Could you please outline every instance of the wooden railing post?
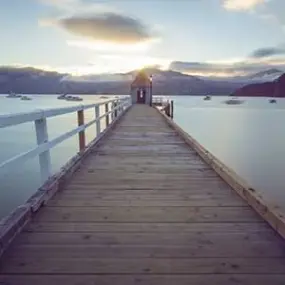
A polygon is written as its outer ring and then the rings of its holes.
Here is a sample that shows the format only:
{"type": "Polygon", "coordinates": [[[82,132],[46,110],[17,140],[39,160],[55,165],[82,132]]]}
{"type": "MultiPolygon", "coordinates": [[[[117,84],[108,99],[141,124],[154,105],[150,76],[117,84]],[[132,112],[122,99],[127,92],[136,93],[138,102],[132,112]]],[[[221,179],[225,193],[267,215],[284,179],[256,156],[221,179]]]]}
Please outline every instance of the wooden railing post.
{"type": "MultiPolygon", "coordinates": [[[[50,177],[51,173],[51,162],[50,151],[49,149],[38,155],[39,156],[39,160],[41,177],[41,182],[43,183],[50,177]]],[[[35,123],[36,134],[37,142],[38,145],[48,142],[48,138],[47,123],[46,118],[41,118],[43,119],[36,120],[35,123]]]]}
{"type": "Polygon", "coordinates": [[[117,115],[120,115],[122,110],[122,101],[124,100],[119,100],[117,103],[119,106],[117,110],[117,115]]]}
{"type": "Polygon", "coordinates": [[[171,114],[171,119],[173,119],[174,115],[174,103],[172,99],[171,102],[171,112],[170,110],[171,114]]]}
{"type": "MultiPolygon", "coordinates": [[[[81,151],[85,149],[85,132],[84,130],[79,132],[79,150],[81,151]]],[[[78,126],[80,126],[84,125],[84,112],[83,110],[79,110],[77,113],[78,126]]]]}
{"type": "Polygon", "coordinates": [[[100,134],[101,130],[101,120],[99,119],[100,115],[100,107],[98,104],[95,108],[95,118],[97,118],[96,125],[96,136],[98,136],[100,134]]]}
{"type": "Polygon", "coordinates": [[[106,115],[105,119],[106,117],[106,129],[109,125],[109,114],[108,114],[107,113],[109,112],[109,103],[106,103],[105,106],[105,115],[106,113],[107,115],[106,115]]]}
{"type": "Polygon", "coordinates": [[[114,104],[114,109],[115,107],[114,113],[114,117],[117,118],[118,114],[118,108],[117,110],[118,102],[119,101],[115,101],[114,104]]]}
{"type": "Polygon", "coordinates": [[[115,117],[114,113],[114,109],[115,105],[113,100],[112,102],[111,105],[111,112],[112,110],[111,117],[111,123],[113,121],[115,117]]]}

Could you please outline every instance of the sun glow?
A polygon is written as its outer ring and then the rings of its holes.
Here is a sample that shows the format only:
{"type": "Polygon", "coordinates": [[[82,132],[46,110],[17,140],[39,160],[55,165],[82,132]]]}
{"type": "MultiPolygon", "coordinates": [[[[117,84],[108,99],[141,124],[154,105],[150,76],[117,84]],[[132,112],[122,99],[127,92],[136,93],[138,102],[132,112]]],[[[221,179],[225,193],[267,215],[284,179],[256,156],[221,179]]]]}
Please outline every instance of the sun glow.
{"type": "Polygon", "coordinates": [[[166,69],[169,67],[171,60],[167,59],[152,57],[147,55],[148,52],[153,43],[157,41],[156,39],[149,40],[131,44],[118,43],[103,41],[93,41],[71,40],[67,41],[67,46],[91,50],[97,52],[85,66],[74,66],[66,67],[64,71],[76,75],[90,74],[109,73],[123,73],[149,66],[156,66],[162,69],[166,69]]]}
{"type": "MultiPolygon", "coordinates": [[[[36,65],[32,67],[40,69],[47,71],[55,71],[61,73],[67,73],[76,76],[87,75],[91,74],[114,73],[126,73],[130,71],[137,70],[145,67],[154,66],[164,70],[169,68],[171,60],[167,59],[158,58],[147,56],[130,54],[132,55],[124,55],[107,54],[95,56],[89,63],[79,65],[53,66],[45,65],[36,65]]],[[[30,67],[30,65],[26,64],[14,64],[15,67],[30,67]]]]}
{"type": "Polygon", "coordinates": [[[91,61],[88,65],[76,66],[68,66],[60,68],[61,67],[57,68],[57,71],[65,73],[69,73],[77,76],[91,74],[114,73],[124,73],[135,70],[140,69],[144,67],[151,66],[156,66],[162,69],[168,69],[169,65],[171,61],[170,60],[162,59],[152,57],[137,55],[139,56],[133,55],[128,56],[126,55],[99,55],[91,61]]]}
{"type": "Polygon", "coordinates": [[[156,40],[152,39],[154,40],[143,41],[138,43],[130,44],[117,43],[102,41],[85,41],[71,40],[67,41],[67,45],[73,47],[85,48],[97,51],[110,52],[118,52],[122,53],[137,52],[143,52],[147,51],[150,47],[156,40]]]}
{"type": "Polygon", "coordinates": [[[127,72],[133,70],[140,69],[147,66],[157,66],[162,69],[166,69],[169,67],[171,60],[158,58],[142,55],[100,55],[94,60],[93,65],[99,68],[98,72],[102,72],[102,67],[106,73],[115,72],[127,72]]]}

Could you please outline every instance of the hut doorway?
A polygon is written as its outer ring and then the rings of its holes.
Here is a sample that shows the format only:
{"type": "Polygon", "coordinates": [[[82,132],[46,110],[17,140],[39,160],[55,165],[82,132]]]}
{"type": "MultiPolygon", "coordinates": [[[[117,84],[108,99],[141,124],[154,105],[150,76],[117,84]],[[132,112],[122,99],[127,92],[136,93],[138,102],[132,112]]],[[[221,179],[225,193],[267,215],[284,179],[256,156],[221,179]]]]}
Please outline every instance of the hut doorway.
{"type": "Polygon", "coordinates": [[[146,100],[146,90],[139,89],[138,91],[137,89],[137,103],[144,104],[145,104],[146,100]]]}

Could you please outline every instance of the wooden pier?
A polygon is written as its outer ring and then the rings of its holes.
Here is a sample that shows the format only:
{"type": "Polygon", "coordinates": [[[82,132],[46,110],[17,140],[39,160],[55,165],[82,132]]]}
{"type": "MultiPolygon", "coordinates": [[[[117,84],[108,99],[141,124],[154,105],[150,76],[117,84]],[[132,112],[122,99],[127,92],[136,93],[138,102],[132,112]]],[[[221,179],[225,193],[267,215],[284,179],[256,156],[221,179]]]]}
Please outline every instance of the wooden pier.
{"type": "Polygon", "coordinates": [[[147,105],[135,104],[109,128],[104,137],[96,142],[82,159],[79,167],[59,189],[55,195],[35,213],[31,214],[29,221],[4,253],[0,262],[0,285],[7,285],[129,285],[133,284],[148,285],[285,285],[285,244],[282,235],[283,227],[270,209],[265,209],[252,189],[242,189],[238,180],[228,179],[229,174],[210,159],[209,164],[205,162],[210,156],[197,145],[192,147],[179,129],[171,120],[154,108],[147,105]]]}

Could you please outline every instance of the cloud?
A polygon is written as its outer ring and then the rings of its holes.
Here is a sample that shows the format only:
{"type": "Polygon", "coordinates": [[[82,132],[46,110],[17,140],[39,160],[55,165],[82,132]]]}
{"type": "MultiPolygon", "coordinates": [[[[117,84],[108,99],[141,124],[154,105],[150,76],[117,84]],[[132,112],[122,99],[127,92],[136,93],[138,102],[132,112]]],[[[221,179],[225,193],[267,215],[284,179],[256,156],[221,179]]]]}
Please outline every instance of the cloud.
{"type": "Polygon", "coordinates": [[[184,73],[195,75],[206,76],[219,76],[224,77],[239,76],[248,75],[269,69],[274,68],[282,70],[285,70],[285,59],[281,58],[269,59],[271,58],[263,59],[248,59],[250,58],[241,61],[231,62],[232,61],[227,62],[189,62],[173,61],[170,65],[170,69],[184,73]]]}
{"type": "Polygon", "coordinates": [[[278,47],[265,47],[254,50],[247,58],[241,59],[232,60],[216,62],[193,62],[173,61],[170,65],[170,69],[184,73],[196,75],[213,76],[240,76],[247,75],[274,68],[275,69],[285,70],[285,55],[285,46],[281,45],[278,47]]]}
{"type": "Polygon", "coordinates": [[[275,56],[280,55],[284,55],[285,53],[285,46],[284,48],[272,47],[268,47],[264,48],[261,48],[254,51],[251,55],[251,57],[256,58],[263,58],[275,56]]]}
{"type": "Polygon", "coordinates": [[[96,41],[125,44],[134,44],[156,40],[159,39],[153,34],[159,34],[152,29],[151,29],[139,19],[126,15],[121,11],[101,1],[65,0],[37,0],[41,3],[53,7],[58,14],[57,17],[39,19],[39,26],[56,26],[65,30],[71,34],[85,38],[85,42],[89,41],[88,48],[96,41]]]}
{"type": "Polygon", "coordinates": [[[137,19],[127,16],[114,13],[109,12],[105,13],[95,14],[92,16],[73,16],[60,19],[57,22],[58,25],[63,28],[67,31],[75,35],[84,37],[93,40],[131,44],[146,41],[153,39],[152,35],[149,28],[137,19]]]}
{"type": "Polygon", "coordinates": [[[223,7],[228,10],[240,11],[243,10],[250,10],[261,4],[263,4],[267,1],[263,0],[223,0],[223,7]]]}
{"type": "Polygon", "coordinates": [[[80,41],[72,40],[68,40],[67,43],[68,46],[87,49],[100,52],[113,52],[125,54],[141,52],[145,52],[150,49],[150,44],[154,43],[156,41],[151,41],[135,43],[130,45],[130,44],[115,43],[97,40],[91,41],[90,40],[86,41],[78,40],[80,41]]]}

